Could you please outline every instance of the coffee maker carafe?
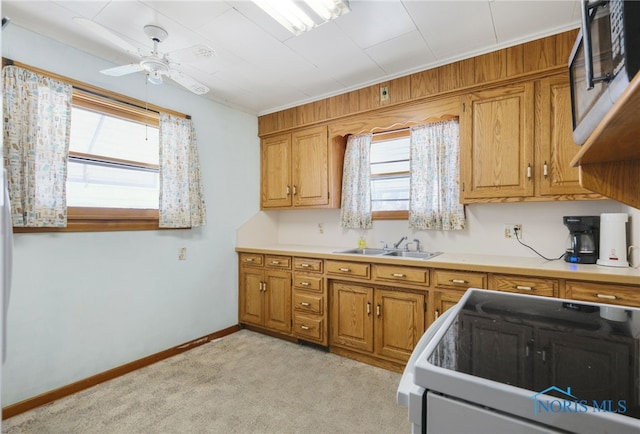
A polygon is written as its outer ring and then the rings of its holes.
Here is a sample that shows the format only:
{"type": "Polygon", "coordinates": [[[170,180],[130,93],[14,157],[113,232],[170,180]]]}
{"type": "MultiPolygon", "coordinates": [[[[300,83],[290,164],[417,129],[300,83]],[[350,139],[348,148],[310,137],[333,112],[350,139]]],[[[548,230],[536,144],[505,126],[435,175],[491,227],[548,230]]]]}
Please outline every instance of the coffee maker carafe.
{"type": "Polygon", "coordinates": [[[566,250],[565,257],[565,262],[588,264],[595,264],[599,256],[599,238],[600,216],[564,216],[562,220],[569,230],[570,234],[570,243],[566,250]]]}

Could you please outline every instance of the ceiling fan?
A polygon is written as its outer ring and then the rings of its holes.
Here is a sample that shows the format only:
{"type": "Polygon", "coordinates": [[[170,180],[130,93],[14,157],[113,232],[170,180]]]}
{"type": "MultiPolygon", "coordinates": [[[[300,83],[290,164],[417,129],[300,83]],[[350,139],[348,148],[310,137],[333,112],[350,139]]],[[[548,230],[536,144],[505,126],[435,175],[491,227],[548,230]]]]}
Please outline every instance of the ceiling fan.
{"type": "Polygon", "coordinates": [[[190,76],[177,69],[177,65],[210,59],[216,53],[209,47],[202,44],[164,54],[158,50],[158,45],[168,37],[168,33],[163,28],[153,25],[144,25],[144,31],[154,44],[151,52],[147,54],[102,26],[91,20],[81,17],[75,17],[74,20],[99,36],[126,51],[136,55],[142,59],[137,63],[119,66],[99,71],[108,76],[120,76],[143,71],[147,74],[149,82],[153,84],[163,84],[163,77],[167,77],[185,88],[198,95],[207,93],[210,89],[190,76]]]}

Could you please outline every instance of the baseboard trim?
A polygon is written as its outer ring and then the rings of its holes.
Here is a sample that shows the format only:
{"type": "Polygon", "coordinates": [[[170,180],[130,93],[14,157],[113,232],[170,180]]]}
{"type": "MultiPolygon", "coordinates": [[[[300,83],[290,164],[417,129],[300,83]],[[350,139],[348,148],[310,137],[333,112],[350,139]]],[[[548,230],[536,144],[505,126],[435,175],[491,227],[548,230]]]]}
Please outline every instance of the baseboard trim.
{"type": "Polygon", "coordinates": [[[2,408],[2,419],[4,420],[78,392],[89,388],[106,381],[113,379],[149,365],[187,351],[216,339],[229,335],[238,331],[242,328],[239,324],[227,328],[196,339],[120,366],[59,388],[8,406],[2,408]]]}

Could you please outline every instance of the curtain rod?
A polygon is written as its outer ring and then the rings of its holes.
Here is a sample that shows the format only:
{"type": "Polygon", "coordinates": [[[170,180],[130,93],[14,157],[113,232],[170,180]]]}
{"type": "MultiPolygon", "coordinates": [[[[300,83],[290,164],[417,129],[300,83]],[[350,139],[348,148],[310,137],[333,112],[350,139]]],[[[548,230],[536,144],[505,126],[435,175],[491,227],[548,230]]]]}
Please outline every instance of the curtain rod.
{"type": "Polygon", "coordinates": [[[192,119],[190,115],[185,114],[157,106],[153,104],[145,106],[140,105],[136,99],[129,97],[91,85],[57,74],[15,61],[11,59],[2,57],[3,66],[15,66],[48,76],[70,84],[75,89],[93,95],[143,110],[153,112],[159,114],[162,112],[167,113],[188,119],[192,119]]]}

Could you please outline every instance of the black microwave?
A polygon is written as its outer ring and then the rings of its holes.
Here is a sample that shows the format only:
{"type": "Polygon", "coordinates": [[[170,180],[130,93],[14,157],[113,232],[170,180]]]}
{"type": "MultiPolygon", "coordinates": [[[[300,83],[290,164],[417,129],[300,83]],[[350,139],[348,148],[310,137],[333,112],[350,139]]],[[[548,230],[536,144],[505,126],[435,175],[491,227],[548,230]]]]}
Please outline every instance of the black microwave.
{"type": "Polygon", "coordinates": [[[625,1],[621,0],[599,1],[582,0],[582,25],[569,60],[572,108],[573,137],[576,144],[582,145],[625,90],[640,68],[640,1],[625,1]]]}

